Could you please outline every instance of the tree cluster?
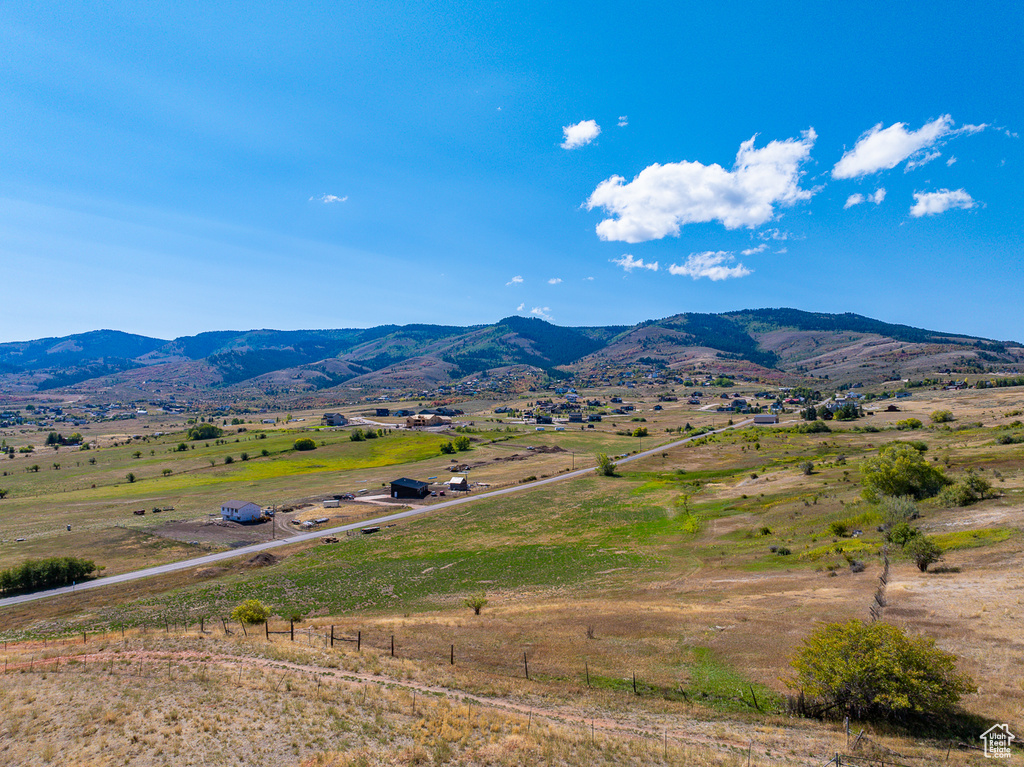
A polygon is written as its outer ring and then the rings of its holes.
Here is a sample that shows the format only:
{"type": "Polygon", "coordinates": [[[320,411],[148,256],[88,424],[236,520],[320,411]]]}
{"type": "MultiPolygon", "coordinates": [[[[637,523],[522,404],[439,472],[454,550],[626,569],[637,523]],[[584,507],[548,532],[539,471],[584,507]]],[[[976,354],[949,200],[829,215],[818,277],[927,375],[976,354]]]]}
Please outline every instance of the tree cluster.
{"type": "Polygon", "coordinates": [[[0,571],[0,592],[7,593],[22,591],[32,591],[65,586],[84,579],[96,570],[94,561],[70,557],[52,557],[40,560],[27,560],[20,565],[0,571]]]}

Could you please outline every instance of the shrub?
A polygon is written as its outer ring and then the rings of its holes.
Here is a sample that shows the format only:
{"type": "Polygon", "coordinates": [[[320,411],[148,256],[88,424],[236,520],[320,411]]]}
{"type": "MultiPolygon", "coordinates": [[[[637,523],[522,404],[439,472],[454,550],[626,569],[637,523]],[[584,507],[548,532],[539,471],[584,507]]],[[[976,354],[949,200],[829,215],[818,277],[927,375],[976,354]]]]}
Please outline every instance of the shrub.
{"type": "Polygon", "coordinates": [[[913,539],[921,536],[921,532],[916,528],[911,526],[906,522],[900,522],[892,527],[886,534],[886,540],[902,547],[904,547],[913,539]]]}
{"type": "Polygon", "coordinates": [[[940,560],[942,553],[942,549],[934,540],[924,535],[917,535],[906,544],[904,550],[910,557],[918,567],[921,572],[926,572],[929,565],[930,565],[940,560]]]}
{"type": "Polygon", "coordinates": [[[230,455],[225,457],[224,462],[226,464],[231,464],[234,462],[234,458],[230,455]]]}
{"type": "Polygon", "coordinates": [[[973,473],[969,473],[963,477],[956,480],[953,484],[946,487],[938,494],[938,502],[945,507],[961,507],[970,505],[989,496],[991,492],[991,485],[983,478],[973,473]]]}
{"type": "Polygon", "coordinates": [[[479,615],[484,606],[489,602],[483,593],[466,598],[464,601],[464,605],[472,609],[475,615],[479,615]]]}
{"type": "Polygon", "coordinates": [[[270,615],[270,609],[260,601],[256,599],[247,599],[232,610],[231,616],[232,620],[241,623],[251,625],[262,623],[268,619],[270,615]]]}
{"type": "Polygon", "coordinates": [[[963,695],[975,691],[975,685],[969,676],[957,673],[955,657],[935,647],[934,639],[908,636],[899,628],[883,622],[865,623],[855,620],[844,624],[834,623],[823,626],[806,639],[791,663],[797,675],[790,685],[829,707],[861,719],[901,719],[912,715],[924,716],[948,714],[963,695]]]}
{"type": "Polygon", "coordinates": [[[186,434],[187,439],[193,441],[210,439],[220,437],[223,433],[222,429],[210,423],[200,423],[190,428],[186,434]]]}
{"type": "Polygon", "coordinates": [[[136,481],[136,477],[133,472],[129,472],[126,476],[127,481],[130,483],[134,483],[136,481]]]}
{"type": "Polygon", "coordinates": [[[446,442],[448,443],[444,443],[440,446],[440,450],[442,454],[453,454],[457,451],[455,447],[451,441],[446,442]]]}
{"type": "Polygon", "coordinates": [[[265,449],[261,449],[261,455],[262,457],[266,457],[270,455],[269,450],[265,449]]]}
{"type": "Polygon", "coordinates": [[[895,427],[899,430],[913,430],[920,429],[923,425],[922,421],[916,418],[908,418],[899,420],[895,423],[895,427]]]}
{"type": "Polygon", "coordinates": [[[58,556],[40,560],[28,560],[18,566],[0,571],[0,592],[31,591],[68,585],[82,580],[92,574],[97,569],[94,561],[71,557],[58,556]]]}
{"type": "Polygon", "coordinates": [[[881,511],[886,524],[891,526],[917,518],[919,514],[916,502],[909,496],[894,497],[890,496],[883,496],[880,502],[881,511]]]}
{"type": "Polygon", "coordinates": [[[457,451],[468,451],[471,447],[471,441],[469,437],[459,435],[461,436],[456,437],[453,444],[457,451]]]}
{"type": "Polygon", "coordinates": [[[597,463],[597,475],[611,477],[616,475],[616,465],[605,453],[600,453],[596,455],[597,463]]]}
{"type": "Polygon", "coordinates": [[[793,429],[794,433],[806,434],[827,433],[831,433],[831,429],[824,421],[816,420],[808,423],[800,424],[793,429]]]}
{"type": "Polygon", "coordinates": [[[648,429],[645,427],[639,427],[634,429],[631,436],[635,437],[640,438],[648,436],[648,429]]]}
{"type": "Polygon", "coordinates": [[[831,535],[839,537],[845,536],[848,531],[848,526],[842,521],[834,521],[829,524],[828,529],[831,535]]]}
{"type": "Polygon", "coordinates": [[[954,421],[954,416],[950,410],[941,409],[932,412],[930,416],[931,423],[944,423],[954,421]]]}
{"type": "Polygon", "coordinates": [[[300,438],[294,441],[293,447],[297,451],[308,451],[316,449],[316,444],[314,440],[310,438],[300,438]]]}
{"type": "Polygon", "coordinates": [[[929,465],[919,451],[907,444],[896,442],[883,446],[875,457],[869,458],[862,462],[861,469],[863,489],[862,494],[868,501],[877,502],[883,496],[909,496],[918,499],[934,496],[949,481],[939,469],[929,465]]]}
{"type": "Polygon", "coordinates": [[[806,461],[799,464],[799,468],[804,475],[808,476],[812,474],[814,466],[812,462],[806,461]]]}
{"type": "Polygon", "coordinates": [[[365,438],[363,431],[359,428],[355,428],[349,435],[350,440],[354,442],[363,441],[365,438]]]}

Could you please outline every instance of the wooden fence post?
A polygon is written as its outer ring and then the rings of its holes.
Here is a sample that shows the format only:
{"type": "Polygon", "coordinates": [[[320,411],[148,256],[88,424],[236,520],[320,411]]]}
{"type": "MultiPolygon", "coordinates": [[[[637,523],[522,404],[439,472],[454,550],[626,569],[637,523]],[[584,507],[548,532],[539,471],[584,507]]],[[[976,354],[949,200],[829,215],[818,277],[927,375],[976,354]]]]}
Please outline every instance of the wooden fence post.
{"type": "Polygon", "coordinates": [[[362,650],[361,649],[361,630],[357,630],[357,652],[362,650]]]}
{"type": "Polygon", "coordinates": [[[450,665],[454,665],[454,644],[451,645],[450,665]]]}
{"type": "Polygon", "coordinates": [[[292,642],[294,642],[294,620],[290,620],[290,637],[292,642]]]}
{"type": "Polygon", "coordinates": [[[266,619],[265,622],[265,628],[266,638],[269,642],[269,623],[266,619]]]}
{"type": "Polygon", "coordinates": [[[634,671],[632,677],[633,684],[633,688],[634,694],[639,694],[637,693],[636,676],[634,671]]]}
{"type": "Polygon", "coordinates": [[[523,657],[525,676],[528,681],[529,679],[529,674],[527,654],[524,650],[523,657]]]}
{"type": "Polygon", "coordinates": [[[333,624],[331,626],[330,640],[330,644],[331,648],[333,648],[335,639],[334,628],[335,628],[333,624]]]}
{"type": "Polygon", "coordinates": [[[590,682],[589,673],[589,668],[588,663],[585,662],[585,671],[587,687],[589,688],[591,686],[590,682]]]}
{"type": "Polygon", "coordinates": [[[395,649],[394,634],[392,634],[391,637],[391,657],[394,658],[395,654],[395,649]]]}

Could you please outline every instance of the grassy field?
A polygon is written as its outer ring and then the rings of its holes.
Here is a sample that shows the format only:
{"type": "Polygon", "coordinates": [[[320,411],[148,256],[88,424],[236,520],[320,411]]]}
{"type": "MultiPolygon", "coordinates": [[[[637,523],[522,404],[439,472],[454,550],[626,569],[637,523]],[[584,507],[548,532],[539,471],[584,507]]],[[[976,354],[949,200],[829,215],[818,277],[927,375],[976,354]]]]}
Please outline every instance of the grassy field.
{"type": "MultiPolygon", "coordinates": [[[[1021,393],[983,391],[922,396],[896,414],[879,415],[810,435],[791,427],[747,428],[710,436],[623,466],[616,477],[591,476],[513,496],[487,499],[384,529],[381,534],[275,550],[281,561],[259,569],[235,562],[2,611],[4,634],[27,658],[57,651],[39,647],[38,637],[127,629],[128,644],[92,639],[126,669],[153,653],[170,653],[170,668],[189,680],[184,652],[280,661],[280,653],[326,677],[337,667],[372,674],[388,684],[373,715],[355,707],[332,719],[311,697],[312,683],[295,681],[296,701],[346,732],[317,725],[249,760],[344,764],[360,753],[367,763],[568,764],[745,763],[742,743],[758,742],[750,764],[821,764],[842,747],[834,726],[782,717],[789,657],[818,622],[866,617],[881,573],[882,511],[860,498],[859,465],[892,440],[921,440],[928,460],[954,478],[970,469],[991,481],[995,496],[970,506],[947,508],[933,500],[920,503],[917,525],[943,547],[943,561],[924,574],[894,546],[884,619],[935,638],[980,684],[963,702],[972,715],[1019,728],[1024,694],[1024,653],[1018,635],[1024,542],[1024,464],[1019,444],[998,442],[1011,427],[1021,393]],[[487,699],[494,738],[454,728],[450,713],[421,725],[408,712],[409,681],[447,689],[487,699]],[[300,615],[298,643],[223,635],[220,620],[245,598],[259,598],[271,606],[275,631],[300,615]],[[523,735],[519,717],[527,708],[559,715],[559,746],[551,750],[523,735]],[[890,428],[899,417],[941,407],[955,411],[955,423],[909,431],[890,428]],[[332,625],[340,636],[362,636],[363,653],[321,647],[332,625]],[[575,739],[571,716],[597,722],[594,751],[575,739]],[[656,753],[658,730],[672,732],[668,760],[656,753]],[[481,592],[489,600],[478,617],[462,601],[481,592]],[[200,618],[215,634],[193,635],[200,618]],[[192,625],[193,637],[177,638],[182,623],[192,625]]],[[[435,453],[436,434],[396,434],[372,443],[351,443],[344,432],[329,432],[313,454],[286,453],[293,432],[241,444],[268,444],[272,457],[192,469],[198,484],[179,486],[173,496],[187,513],[231,486],[298,499],[372,478],[379,469],[359,462],[397,460],[383,469],[412,476],[441,476],[452,458],[435,453]],[[268,473],[261,479],[236,479],[252,471],[268,473]]],[[[469,434],[480,441],[454,459],[474,463],[473,478],[500,484],[564,470],[590,452],[625,453],[637,440],[608,433],[507,431],[503,427],[469,434]],[[526,448],[557,445],[567,452],[541,453],[526,448]]],[[[145,742],[145,749],[93,722],[123,753],[158,764],[209,716],[190,715],[182,734],[149,733],[143,720],[121,710],[117,722],[145,742]]],[[[944,762],[947,743],[871,726],[867,735],[905,765],[944,762]]],[[[135,561],[181,557],[180,544],[151,538],[144,529],[113,528],[119,536],[95,544],[135,561]],[[145,550],[152,539],[169,548],[145,550]]],[[[65,492],[79,499],[82,526],[109,535],[115,511],[148,496],[104,497],[90,513],[79,493],[136,492],[146,481],[65,492]]],[[[25,689],[51,690],[33,671],[3,680],[23,728],[25,689]]],[[[255,661],[242,670],[271,709],[284,704],[271,672],[257,672],[255,661]]],[[[223,661],[209,694],[228,701],[231,661],[223,661]]],[[[184,712],[188,687],[158,684],[169,704],[184,712]]],[[[197,462],[191,454],[231,444],[165,454],[167,461],[197,462]]],[[[241,722],[218,723],[226,739],[245,737],[241,722]]],[[[949,764],[980,764],[982,758],[954,749],[949,764]]],[[[19,554],[56,537],[41,534],[17,545],[19,554]]],[[[28,508],[13,492],[0,509],[28,508]]],[[[86,741],[66,733],[80,755],[89,753],[86,741]]],[[[77,717],[88,718],[85,700],[72,707],[77,717]]],[[[184,481],[183,472],[149,482],[184,481]]]]}

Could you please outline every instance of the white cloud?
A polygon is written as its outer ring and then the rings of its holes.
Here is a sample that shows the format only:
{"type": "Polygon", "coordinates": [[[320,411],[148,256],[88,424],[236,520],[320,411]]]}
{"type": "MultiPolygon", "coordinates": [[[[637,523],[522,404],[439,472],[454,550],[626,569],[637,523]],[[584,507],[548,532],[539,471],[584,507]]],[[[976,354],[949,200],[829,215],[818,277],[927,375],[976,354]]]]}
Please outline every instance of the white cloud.
{"type": "Polygon", "coordinates": [[[513,277],[510,281],[506,283],[506,286],[510,286],[520,284],[524,281],[522,276],[518,275],[513,277]]]}
{"type": "Polygon", "coordinates": [[[584,278],[585,281],[593,281],[594,279],[594,277],[593,276],[589,276],[584,278]]]}
{"type": "Polygon", "coordinates": [[[910,171],[939,157],[940,153],[929,150],[944,143],[944,139],[958,135],[979,133],[991,126],[986,124],[976,125],[969,124],[954,129],[952,115],[946,114],[924,125],[916,131],[908,131],[905,123],[895,123],[884,130],[880,122],[860,136],[853,149],[846,152],[832,170],[831,176],[836,179],[854,178],[893,168],[905,160],[909,160],[906,170],[910,171]]]}
{"type": "Polygon", "coordinates": [[[347,195],[342,197],[326,193],[318,197],[310,197],[308,201],[318,201],[327,204],[345,202],[349,199],[347,195]]]}
{"type": "Polygon", "coordinates": [[[585,120],[576,124],[563,127],[564,139],[560,147],[569,150],[576,149],[591,143],[600,134],[601,130],[598,124],[593,120],[585,120]]]}
{"type": "Polygon", "coordinates": [[[635,259],[633,255],[629,254],[625,254],[620,258],[614,259],[610,259],[611,262],[623,268],[625,271],[630,272],[636,269],[644,269],[656,272],[659,270],[659,262],[653,262],[646,263],[642,259],[635,259]]]}
{"type": "Polygon", "coordinates": [[[936,192],[914,193],[915,204],[910,208],[910,215],[916,217],[939,214],[951,209],[969,209],[977,207],[977,203],[963,188],[956,190],[943,189],[936,192]]]}
{"type": "Polygon", "coordinates": [[[788,248],[786,247],[782,247],[775,251],[776,254],[784,254],[788,253],[788,248]]]}
{"type": "Polygon", "coordinates": [[[767,244],[762,243],[761,245],[741,251],[741,254],[745,256],[754,255],[763,252],[769,248],[767,244]]]}
{"type": "Polygon", "coordinates": [[[845,209],[867,202],[872,202],[878,205],[885,199],[886,193],[885,188],[879,188],[872,194],[866,196],[860,193],[856,193],[849,196],[844,206],[845,209]]]}
{"type": "Polygon", "coordinates": [[[628,116],[623,115],[618,117],[618,127],[624,127],[628,126],[628,116]]]}
{"type": "Polygon", "coordinates": [[[517,308],[516,311],[518,312],[522,312],[525,308],[525,303],[521,303],[517,308]]]}
{"type": "Polygon", "coordinates": [[[759,226],[775,216],[775,204],[790,205],[810,198],[815,191],[800,188],[800,165],[807,160],[816,137],[814,129],[808,129],[800,139],[774,140],[759,150],[754,147],[756,136],[741,144],[732,170],[726,170],[717,164],[707,165],[688,161],[648,166],[628,184],[622,176],[614,176],[600,183],[585,204],[588,210],[600,207],[611,217],[597,224],[597,233],[601,239],[634,243],[663,238],[668,235],[678,236],[680,228],[684,224],[719,221],[728,229],[759,226]]]}
{"type": "Polygon", "coordinates": [[[946,166],[951,166],[957,162],[957,160],[956,156],[950,156],[950,157],[946,162],[946,166]]]}
{"type": "Polygon", "coordinates": [[[561,283],[562,282],[562,278],[552,278],[547,281],[549,285],[556,285],[561,283]]]}
{"type": "Polygon", "coordinates": [[[719,281],[731,278],[737,278],[749,275],[752,271],[740,264],[733,266],[726,266],[735,260],[733,253],[726,251],[709,251],[690,254],[683,265],[671,264],[668,269],[671,274],[681,276],[689,276],[695,280],[706,276],[713,281],[719,281]]]}
{"type": "Polygon", "coordinates": [[[804,237],[795,235],[790,232],[775,228],[771,228],[757,233],[757,237],[763,241],[770,241],[768,240],[778,241],[797,240],[804,239],[804,237]]]}
{"type": "Polygon", "coordinates": [[[936,151],[928,152],[919,157],[909,159],[904,168],[905,173],[909,172],[930,162],[940,157],[942,152],[936,151]]]}
{"type": "Polygon", "coordinates": [[[538,317],[549,322],[553,322],[553,317],[549,313],[551,308],[547,307],[534,307],[530,310],[530,314],[538,317]]]}

